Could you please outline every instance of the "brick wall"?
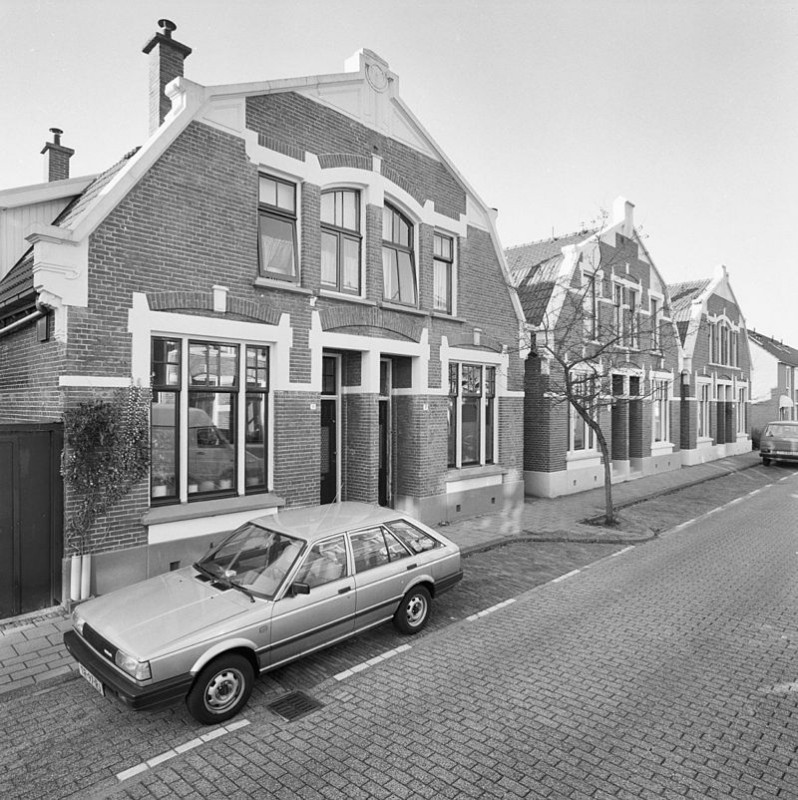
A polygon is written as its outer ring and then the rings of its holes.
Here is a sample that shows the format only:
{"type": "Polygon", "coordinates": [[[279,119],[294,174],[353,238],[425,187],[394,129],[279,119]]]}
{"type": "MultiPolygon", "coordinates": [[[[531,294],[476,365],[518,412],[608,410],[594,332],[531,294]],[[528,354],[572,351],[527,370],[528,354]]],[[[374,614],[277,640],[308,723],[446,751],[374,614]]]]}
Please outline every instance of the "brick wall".
{"type": "Polygon", "coordinates": [[[274,491],[286,499],[288,506],[301,506],[319,503],[320,481],[320,410],[319,395],[307,392],[274,392],[274,491]]]}
{"type": "Polygon", "coordinates": [[[0,424],[52,421],[60,420],[63,412],[63,402],[58,383],[59,376],[64,370],[65,346],[52,339],[46,342],[38,342],[36,323],[1,337],[0,339],[0,424]]]}

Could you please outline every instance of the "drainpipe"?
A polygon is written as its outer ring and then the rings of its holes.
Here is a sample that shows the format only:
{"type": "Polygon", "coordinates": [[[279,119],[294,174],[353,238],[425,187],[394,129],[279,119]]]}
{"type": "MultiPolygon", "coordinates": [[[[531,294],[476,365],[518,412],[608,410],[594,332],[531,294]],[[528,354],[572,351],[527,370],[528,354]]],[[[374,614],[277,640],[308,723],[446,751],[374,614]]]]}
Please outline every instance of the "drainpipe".
{"type": "Polygon", "coordinates": [[[24,317],[4,327],[0,328],[0,337],[7,335],[24,326],[35,321],[44,316],[53,309],[41,302],[39,297],[37,296],[35,304],[37,309],[24,317]]]}

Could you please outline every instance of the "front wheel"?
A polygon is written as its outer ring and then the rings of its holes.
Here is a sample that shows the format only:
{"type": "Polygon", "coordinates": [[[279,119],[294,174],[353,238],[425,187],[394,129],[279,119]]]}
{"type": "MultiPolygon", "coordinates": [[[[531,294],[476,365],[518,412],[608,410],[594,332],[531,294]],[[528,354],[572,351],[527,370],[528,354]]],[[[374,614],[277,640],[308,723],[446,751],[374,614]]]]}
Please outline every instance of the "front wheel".
{"type": "Polygon", "coordinates": [[[423,586],[416,586],[406,593],[394,615],[394,623],[399,630],[406,634],[415,634],[422,630],[429,620],[431,608],[431,596],[428,590],[423,586]]]}
{"type": "Polygon", "coordinates": [[[215,724],[223,722],[236,715],[249,699],[254,684],[254,671],[250,662],[243,656],[236,654],[222,655],[208,664],[199,674],[186,699],[188,710],[197,721],[203,724],[215,724]]]}
{"type": "Polygon", "coordinates": [[[771,459],[769,458],[764,458],[763,456],[762,462],[764,466],[769,466],[771,462],[771,459]]]}

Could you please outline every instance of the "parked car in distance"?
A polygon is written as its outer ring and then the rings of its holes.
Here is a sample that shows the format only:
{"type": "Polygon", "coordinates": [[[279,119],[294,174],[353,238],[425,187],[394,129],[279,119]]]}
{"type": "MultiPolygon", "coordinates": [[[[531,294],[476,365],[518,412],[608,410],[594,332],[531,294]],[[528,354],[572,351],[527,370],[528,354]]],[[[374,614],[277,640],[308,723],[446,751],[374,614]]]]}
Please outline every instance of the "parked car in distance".
{"type": "Polygon", "coordinates": [[[283,511],[250,521],[234,531],[192,566],[169,572],[85,602],[73,611],[72,628],[63,637],[84,678],[103,695],[111,693],[133,708],[154,708],[185,698],[190,713],[202,724],[216,724],[233,717],[247,702],[256,676],[391,619],[400,632],[417,634],[428,622],[432,599],[462,579],[460,548],[436,531],[394,509],[351,502],[283,511]]]}
{"type": "Polygon", "coordinates": [[[760,455],[762,459],[763,465],[767,466],[773,461],[787,460],[798,461],[798,421],[785,421],[770,422],[765,426],[760,439],[760,455]]]}

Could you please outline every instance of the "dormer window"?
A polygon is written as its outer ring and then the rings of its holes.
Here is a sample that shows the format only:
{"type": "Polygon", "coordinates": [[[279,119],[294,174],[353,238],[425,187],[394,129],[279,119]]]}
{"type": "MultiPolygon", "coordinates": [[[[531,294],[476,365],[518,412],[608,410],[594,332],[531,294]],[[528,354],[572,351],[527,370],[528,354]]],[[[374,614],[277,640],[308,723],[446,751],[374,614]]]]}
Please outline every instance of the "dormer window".
{"type": "Polygon", "coordinates": [[[384,296],[387,301],[416,307],[417,303],[417,289],[414,258],[414,231],[413,226],[404,215],[390,205],[386,204],[383,211],[383,241],[382,245],[383,261],[384,296]]]}
{"type": "Polygon", "coordinates": [[[296,215],[296,186],[291,182],[268,175],[261,175],[259,181],[259,244],[260,274],[265,277],[294,282],[298,282],[297,256],[296,215]]]}
{"type": "Polygon", "coordinates": [[[358,191],[349,188],[324,192],[321,197],[321,287],[340,292],[360,295],[360,254],[361,250],[360,215],[360,196],[358,191]]]}

